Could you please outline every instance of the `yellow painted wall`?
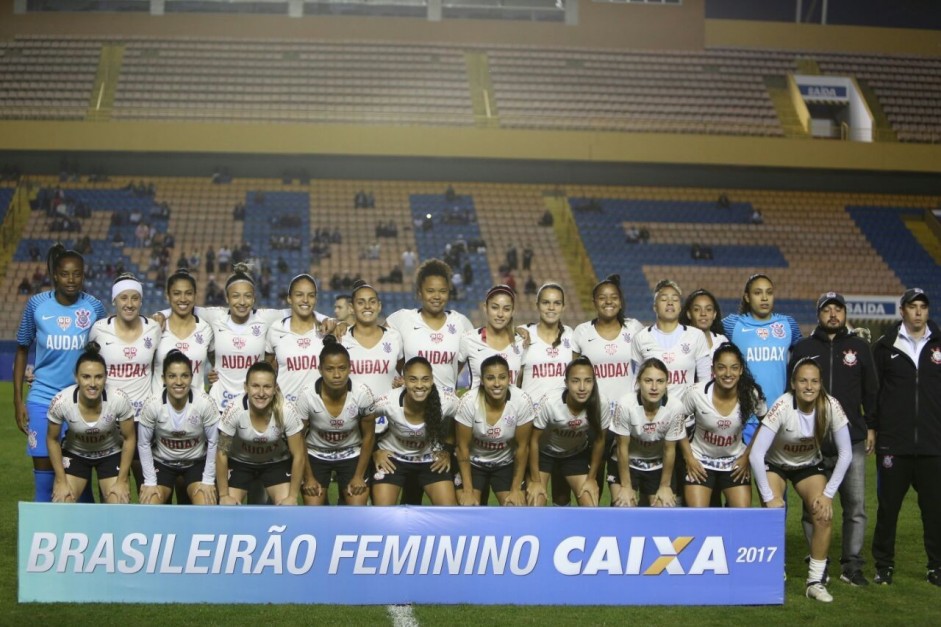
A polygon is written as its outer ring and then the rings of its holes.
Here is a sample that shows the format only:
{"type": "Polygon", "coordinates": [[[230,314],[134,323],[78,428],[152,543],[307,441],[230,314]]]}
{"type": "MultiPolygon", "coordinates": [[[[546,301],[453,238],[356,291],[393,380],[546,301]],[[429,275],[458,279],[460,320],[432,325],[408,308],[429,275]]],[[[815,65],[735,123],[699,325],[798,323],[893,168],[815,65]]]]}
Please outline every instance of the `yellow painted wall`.
{"type": "Polygon", "coordinates": [[[133,122],[6,122],[0,122],[0,150],[205,153],[304,155],[334,155],[483,158],[525,160],[714,165],[796,168],[812,168],[941,173],[941,146],[897,143],[869,144],[824,140],[659,134],[515,130],[476,128],[444,128],[349,126],[345,125],[133,122]]]}

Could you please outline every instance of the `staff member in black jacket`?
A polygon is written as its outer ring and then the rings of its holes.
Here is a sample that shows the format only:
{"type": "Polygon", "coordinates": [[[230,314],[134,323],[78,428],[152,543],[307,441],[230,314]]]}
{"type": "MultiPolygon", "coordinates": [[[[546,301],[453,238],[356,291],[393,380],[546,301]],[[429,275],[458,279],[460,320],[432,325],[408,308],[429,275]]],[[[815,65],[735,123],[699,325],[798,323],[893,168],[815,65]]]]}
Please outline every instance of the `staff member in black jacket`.
{"type": "MultiPolygon", "coordinates": [[[[869,582],[862,573],[864,561],[861,555],[867,526],[865,495],[866,456],[873,451],[867,448],[867,426],[865,417],[874,414],[877,391],[877,379],[871,351],[868,342],[848,331],[845,299],[840,293],[826,292],[817,299],[818,325],[811,336],[800,341],[792,350],[790,372],[797,361],[803,358],[812,358],[820,365],[825,389],[838,400],[848,417],[853,456],[851,463],[839,490],[843,514],[842,534],[841,581],[856,586],[866,586],[869,582]]],[[[824,465],[829,475],[836,463],[836,450],[831,440],[823,445],[824,465]]],[[[803,524],[809,541],[812,531],[812,518],[805,509],[803,524]]]]}
{"type": "Polygon", "coordinates": [[[875,584],[891,584],[893,578],[897,519],[904,497],[910,486],[916,489],[924,530],[924,542],[928,560],[927,582],[941,587],[941,455],[941,330],[929,317],[929,299],[922,289],[912,287],[903,294],[900,303],[902,321],[876,342],[873,354],[880,382],[876,411],[868,417],[869,439],[874,441],[877,458],[878,486],[877,492],[879,504],[872,548],[876,569],[875,584]]]}

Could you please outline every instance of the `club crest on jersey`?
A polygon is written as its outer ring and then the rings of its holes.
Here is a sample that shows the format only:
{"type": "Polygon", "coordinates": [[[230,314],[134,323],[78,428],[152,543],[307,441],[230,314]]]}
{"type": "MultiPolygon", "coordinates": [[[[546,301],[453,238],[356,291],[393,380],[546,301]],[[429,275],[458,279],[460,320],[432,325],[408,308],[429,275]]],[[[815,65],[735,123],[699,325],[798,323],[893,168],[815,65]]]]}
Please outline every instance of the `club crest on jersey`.
{"type": "Polygon", "coordinates": [[[383,352],[390,354],[392,349],[391,344],[390,342],[383,342],[383,352]]]}
{"type": "Polygon", "coordinates": [[[567,337],[566,339],[563,339],[562,343],[565,348],[568,349],[570,348],[570,341],[567,337]]]}
{"type": "Polygon", "coordinates": [[[203,344],[204,342],[203,334],[201,333],[196,333],[194,339],[197,344],[203,344]]]}
{"type": "Polygon", "coordinates": [[[664,352],[662,355],[662,361],[666,364],[671,364],[675,359],[675,354],[672,352],[664,352]]]}
{"type": "Polygon", "coordinates": [[[785,337],[786,333],[785,327],[783,323],[772,323],[770,326],[772,335],[776,338],[780,339],[785,337]]]}
{"type": "Polygon", "coordinates": [[[504,421],[508,427],[512,427],[516,425],[517,421],[517,417],[516,416],[511,414],[511,415],[504,417],[504,421]]]}
{"type": "Polygon", "coordinates": [[[682,353],[688,355],[691,351],[691,347],[689,343],[682,343],[681,345],[681,349],[682,353]]]}
{"type": "Polygon", "coordinates": [[[308,349],[311,345],[311,338],[298,338],[296,341],[298,347],[302,349],[308,349]]]}
{"type": "Polygon", "coordinates": [[[135,358],[137,354],[137,348],[132,346],[124,348],[123,352],[126,359],[131,360],[135,358]]]}
{"type": "Polygon", "coordinates": [[[551,347],[547,347],[546,351],[547,355],[551,358],[555,358],[559,356],[559,352],[558,348],[549,346],[551,347]]]}
{"type": "Polygon", "coordinates": [[[629,332],[625,331],[622,335],[623,340],[626,344],[631,342],[632,334],[629,332]]]}
{"type": "Polygon", "coordinates": [[[892,455],[887,455],[883,457],[882,464],[884,468],[889,469],[893,467],[894,463],[894,459],[892,455]]]}
{"type": "Polygon", "coordinates": [[[930,356],[932,363],[937,365],[941,365],[941,348],[933,348],[931,352],[931,356],[930,356]]]}
{"type": "Polygon", "coordinates": [[[355,417],[358,411],[356,406],[351,405],[351,406],[347,408],[346,412],[348,416],[353,417],[355,417]]]}
{"type": "Polygon", "coordinates": [[[200,422],[200,421],[199,417],[195,414],[191,414],[188,419],[189,424],[193,426],[198,426],[200,422]]]}
{"type": "Polygon", "coordinates": [[[429,334],[430,340],[434,343],[438,344],[442,342],[443,342],[444,338],[442,333],[438,332],[434,333],[429,334]]]}
{"type": "Polygon", "coordinates": [[[449,323],[447,326],[448,333],[453,335],[457,333],[456,327],[454,323],[449,323]]]}
{"type": "Polygon", "coordinates": [[[253,325],[252,328],[252,335],[255,337],[260,337],[262,332],[262,328],[261,325],[253,325]]]}
{"type": "Polygon", "coordinates": [[[769,332],[767,329],[763,328],[757,328],[756,331],[756,335],[762,340],[767,340],[769,336],[769,332]]]}
{"type": "Polygon", "coordinates": [[[240,350],[244,348],[246,344],[246,340],[241,337],[234,337],[232,340],[233,344],[236,349],[240,350]]]}
{"type": "Polygon", "coordinates": [[[148,336],[144,340],[144,346],[146,350],[150,350],[153,346],[153,342],[152,338],[148,336]]]}
{"type": "Polygon", "coordinates": [[[61,330],[66,331],[71,325],[71,317],[67,316],[59,316],[57,319],[57,324],[61,330]]]}
{"type": "Polygon", "coordinates": [[[728,419],[719,419],[716,424],[718,429],[729,429],[732,425],[732,421],[728,419]]]}
{"type": "Polygon", "coordinates": [[[858,361],[857,353],[852,350],[848,350],[844,352],[843,361],[844,365],[851,367],[857,365],[858,361]]]}
{"type": "Polygon", "coordinates": [[[76,323],[75,323],[78,328],[83,330],[89,328],[91,325],[91,311],[87,309],[80,309],[75,312],[76,319],[76,323]]]}
{"type": "Polygon", "coordinates": [[[617,350],[617,344],[615,343],[610,343],[606,345],[605,346],[605,352],[610,355],[616,354],[617,350]]]}

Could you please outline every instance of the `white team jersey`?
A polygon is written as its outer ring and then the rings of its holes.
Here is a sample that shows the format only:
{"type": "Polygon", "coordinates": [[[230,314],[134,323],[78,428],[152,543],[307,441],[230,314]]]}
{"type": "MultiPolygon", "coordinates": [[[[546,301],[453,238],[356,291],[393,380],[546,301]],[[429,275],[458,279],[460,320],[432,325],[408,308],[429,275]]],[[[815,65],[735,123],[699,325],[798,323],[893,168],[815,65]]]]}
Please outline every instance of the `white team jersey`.
{"type": "Polygon", "coordinates": [[[725,335],[721,334],[716,334],[710,331],[703,332],[708,333],[712,341],[711,350],[712,355],[714,355],[715,351],[724,343],[729,341],[725,335]]]}
{"type": "Polygon", "coordinates": [[[255,363],[264,359],[268,327],[284,312],[270,309],[253,311],[245,323],[241,325],[233,322],[228,312],[221,308],[205,308],[200,311],[210,323],[214,335],[215,359],[214,368],[219,378],[210,388],[210,395],[223,412],[233,399],[243,392],[246,378],[246,371],[255,363]]]}
{"type": "Polygon", "coordinates": [[[666,404],[661,406],[653,419],[648,419],[642,403],[638,401],[638,392],[631,392],[622,396],[619,402],[620,410],[611,426],[611,431],[618,435],[630,437],[629,454],[629,467],[639,470],[653,470],[662,468],[664,441],[681,441],[685,436],[684,422],[685,408],[681,402],[671,397],[666,404]]]}
{"type": "Polygon", "coordinates": [[[486,332],[484,327],[466,332],[460,339],[458,359],[461,362],[466,362],[470,372],[472,388],[480,385],[481,380],[480,368],[483,361],[493,355],[499,355],[507,361],[509,366],[509,384],[514,386],[521,368],[522,346],[522,340],[518,338],[503,350],[498,350],[491,347],[485,342],[486,332]]]}
{"type": "MultiPolygon", "coordinates": [[[[545,434],[540,440],[540,452],[553,457],[567,457],[581,452],[589,446],[589,424],[586,410],[582,410],[576,415],[572,414],[565,401],[568,391],[564,388],[552,391],[538,403],[538,407],[534,422],[534,428],[544,430],[545,434]]],[[[612,423],[612,412],[611,403],[604,397],[600,396],[601,424],[602,430],[607,431],[612,423]]]]}
{"type": "MultiPolygon", "coordinates": [[[[390,391],[377,399],[372,412],[386,416],[388,420],[388,430],[378,443],[378,449],[389,451],[394,459],[414,463],[428,463],[433,461],[433,444],[427,437],[425,423],[413,424],[406,419],[403,406],[405,390],[399,389],[390,391]]],[[[459,399],[453,395],[445,393],[440,395],[442,418],[441,434],[452,432],[451,423],[458,407],[459,399]]]]}
{"type": "Polygon", "coordinates": [[[302,389],[308,385],[313,384],[319,376],[318,368],[320,352],[323,348],[323,342],[316,328],[304,334],[295,333],[291,329],[291,316],[272,323],[268,329],[265,347],[266,353],[275,355],[278,367],[277,382],[285,399],[290,402],[295,402],[302,389]]]}
{"type": "MultiPolygon", "coordinates": [[[[694,456],[700,461],[704,468],[719,471],[730,471],[734,460],[745,452],[746,446],[741,436],[748,417],[741,418],[738,402],[729,415],[723,416],[715,407],[713,401],[714,381],[697,382],[685,395],[684,403],[687,414],[692,414],[695,422],[695,433],[690,444],[694,456]]],[[[768,411],[763,400],[756,408],[757,416],[762,416],[768,411]]]]}
{"type": "Polygon", "coordinates": [[[355,324],[343,337],[342,343],[347,349],[350,355],[350,375],[355,382],[364,384],[371,390],[386,390],[391,389],[394,378],[398,374],[396,369],[399,361],[404,355],[401,335],[392,328],[384,329],[384,333],[378,343],[371,348],[364,347],[356,337],[356,328],[355,324]]]}
{"type": "MultiPolygon", "coordinates": [[[[765,461],[786,469],[801,468],[816,465],[822,461],[822,454],[814,438],[814,415],[802,416],[796,407],[792,394],[788,392],[781,396],[773,405],[761,423],[761,429],[768,429],[776,434],[773,443],[765,456],[765,461]]],[[[834,397],[827,395],[829,403],[829,428],[832,434],[848,424],[848,419],[841,405],[834,397]]]]}
{"type": "Polygon", "coordinates": [[[591,360],[600,392],[610,399],[617,399],[627,392],[633,390],[634,382],[631,366],[631,344],[634,336],[644,328],[637,320],[627,318],[617,338],[609,341],[598,334],[595,327],[590,321],[578,325],[573,332],[572,343],[573,351],[591,360]]]}
{"type": "Polygon", "coordinates": [[[332,415],[327,409],[320,395],[323,380],[318,379],[314,384],[303,389],[294,405],[296,414],[300,420],[308,425],[306,443],[308,454],[316,458],[329,461],[346,459],[360,456],[362,439],[359,419],[370,414],[375,401],[374,395],[367,386],[350,380],[343,408],[337,416],[332,415]]]}
{"type": "Polygon", "coordinates": [[[142,334],[134,341],[129,343],[122,340],[115,331],[116,318],[113,316],[106,319],[98,320],[93,326],[89,334],[89,341],[96,341],[101,347],[100,353],[107,363],[107,389],[120,389],[128,396],[135,410],[135,416],[139,417],[144,404],[152,394],[152,367],[156,350],[160,340],[161,329],[156,323],[142,316],[142,334]]]}
{"type": "Polygon", "coordinates": [[[206,393],[192,389],[190,399],[183,410],[179,415],[166,400],[166,391],[158,397],[151,397],[145,405],[140,417],[140,427],[153,429],[153,458],[167,465],[172,465],[206,458],[207,446],[207,431],[215,428],[219,420],[219,412],[214,402],[206,393]]]}
{"type": "Polygon", "coordinates": [[[416,356],[423,356],[431,363],[435,382],[440,392],[454,393],[456,387],[459,369],[458,355],[460,338],[465,333],[473,329],[473,325],[467,317],[456,311],[447,311],[445,322],[440,329],[433,329],[427,325],[421,316],[420,309],[401,309],[391,314],[386,320],[387,326],[395,329],[402,336],[404,356],[406,361],[416,356]]]}
{"type": "Polygon", "coordinates": [[[705,336],[702,331],[694,327],[680,325],[671,333],[667,334],[662,332],[655,326],[646,327],[636,334],[632,342],[632,361],[636,379],[636,370],[647,358],[659,358],[669,369],[668,386],[670,395],[682,400],[687,390],[697,379],[705,381],[711,379],[711,353],[705,336]]]}
{"type": "Polygon", "coordinates": [[[473,388],[462,397],[454,421],[471,428],[473,433],[470,449],[471,463],[479,467],[499,467],[514,463],[515,447],[516,426],[532,422],[534,418],[535,408],[529,396],[520,390],[510,390],[503,413],[494,425],[490,425],[481,409],[479,395],[484,393],[478,388],[473,388]]]}
{"type": "Polygon", "coordinates": [[[191,361],[193,366],[192,387],[198,390],[204,390],[206,380],[205,376],[208,365],[208,354],[213,351],[213,332],[208,322],[204,318],[195,317],[196,325],[192,333],[184,338],[180,338],[173,334],[168,323],[161,335],[155,355],[153,370],[156,374],[152,379],[152,392],[154,396],[159,396],[165,388],[162,379],[163,363],[167,354],[171,349],[177,349],[184,353],[191,361]]]}
{"type": "Polygon", "coordinates": [[[99,418],[94,423],[89,423],[82,417],[79,406],[79,394],[77,385],[71,385],[60,392],[51,400],[47,415],[49,421],[56,424],[67,424],[68,429],[62,447],[62,451],[87,459],[97,459],[121,452],[124,439],[120,430],[119,422],[134,419],[134,410],[127,395],[118,389],[103,392],[99,418]]]}
{"type": "Polygon", "coordinates": [[[248,397],[243,394],[235,399],[226,410],[218,424],[218,432],[234,438],[228,454],[228,458],[247,464],[260,465],[283,461],[292,457],[286,438],[303,431],[303,425],[295,413],[286,407],[283,416],[283,429],[278,427],[273,414],[270,418],[266,429],[261,433],[252,426],[248,397]]]}
{"type": "Polygon", "coordinates": [[[573,332],[570,327],[564,326],[560,344],[554,347],[540,338],[537,331],[537,324],[533,323],[526,326],[530,337],[530,345],[523,349],[520,362],[521,389],[529,395],[538,405],[543,397],[552,390],[564,385],[565,368],[573,358],[572,339],[573,332]]]}

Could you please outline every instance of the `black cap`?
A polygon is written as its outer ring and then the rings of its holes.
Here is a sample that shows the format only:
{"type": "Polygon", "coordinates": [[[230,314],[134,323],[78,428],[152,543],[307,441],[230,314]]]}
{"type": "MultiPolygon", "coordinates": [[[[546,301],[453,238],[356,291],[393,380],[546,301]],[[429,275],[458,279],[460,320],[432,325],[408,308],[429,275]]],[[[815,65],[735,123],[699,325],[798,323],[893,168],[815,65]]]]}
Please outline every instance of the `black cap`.
{"type": "Polygon", "coordinates": [[[846,304],[844,296],[838,293],[832,291],[821,294],[817,300],[817,305],[816,307],[818,312],[829,304],[832,303],[836,303],[845,309],[846,304]]]}
{"type": "Polygon", "coordinates": [[[920,288],[910,288],[904,292],[899,303],[903,306],[908,304],[918,299],[923,300],[926,305],[930,304],[929,300],[925,292],[920,288]]]}

